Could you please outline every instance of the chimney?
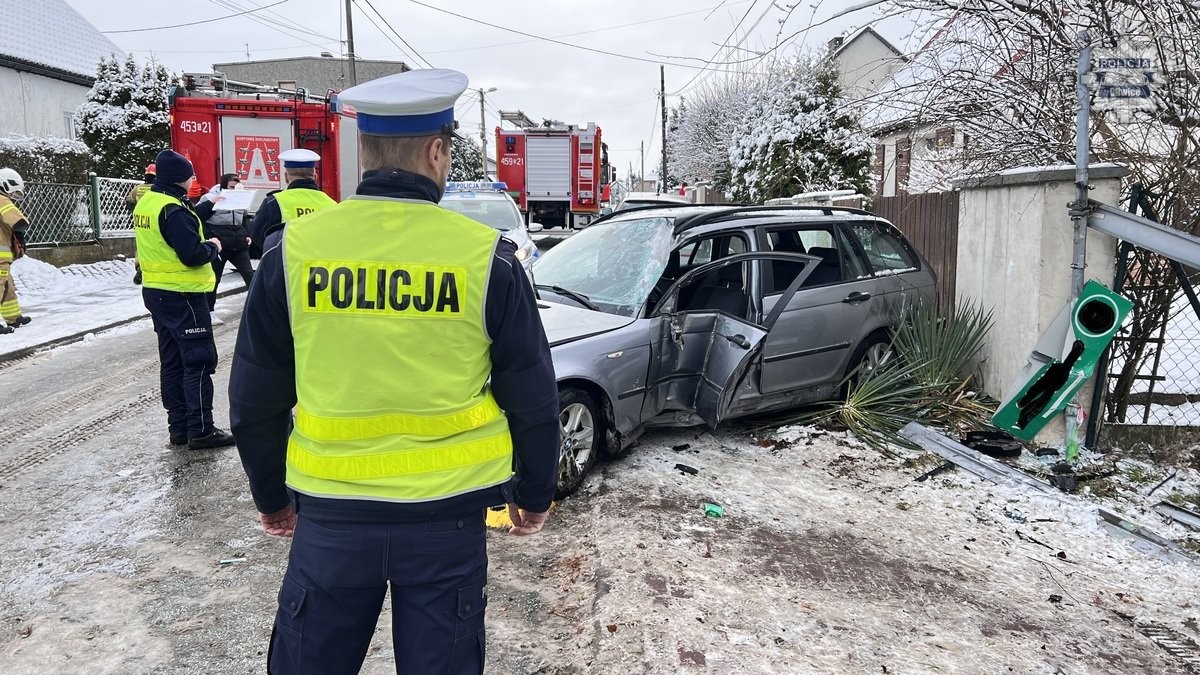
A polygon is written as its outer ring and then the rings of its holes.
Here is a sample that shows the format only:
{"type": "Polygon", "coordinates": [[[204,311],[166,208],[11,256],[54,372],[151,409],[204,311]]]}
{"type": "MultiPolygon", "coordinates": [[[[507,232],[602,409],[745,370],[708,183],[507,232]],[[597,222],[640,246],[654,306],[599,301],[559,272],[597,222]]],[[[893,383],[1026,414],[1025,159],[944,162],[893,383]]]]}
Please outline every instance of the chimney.
{"type": "Polygon", "coordinates": [[[327,51],[324,51],[320,52],[320,57],[323,58],[333,58],[333,56],[331,52],[327,51]]]}

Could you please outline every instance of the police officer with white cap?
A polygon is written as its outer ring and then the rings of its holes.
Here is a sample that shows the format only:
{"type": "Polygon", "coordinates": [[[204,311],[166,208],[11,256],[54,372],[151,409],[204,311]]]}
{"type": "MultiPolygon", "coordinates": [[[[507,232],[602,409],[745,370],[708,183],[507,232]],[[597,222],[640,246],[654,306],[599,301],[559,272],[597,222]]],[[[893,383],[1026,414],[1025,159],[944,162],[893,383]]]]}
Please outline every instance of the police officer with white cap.
{"type": "Polygon", "coordinates": [[[398,673],[482,673],[486,587],[485,508],[507,502],[515,536],[537,533],[545,523],[558,476],[558,399],[551,357],[532,291],[512,244],[491,228],[438,206],[450,169],[454,102],[468,85],[464,74],[447,70],[417,70],[386,77],[344,91],[340,102],[356,111],[364,176],[355,197],[285,225],[278,243],[265,252],[246,301],[230,380],[230,405],[233,430],[263,527],[271,535],[294,536],[268,656],[270,673],[358,673],[388,588],[392,592],[394,648],[398,673]]]}
{"type": "Polygon", "coordinates": [[[253,242],[261,247],[271,233],[279,229],[283,223],[330,206],[337,203],[322,191],[315,179],[316,166],[320,159],[318,153],[305,149],[291,149],[280,153],[279,158],[283,164],[284,178],[288,185],[285,189],[273,192],[264,198],[252,222],[250,231],[253,242]]]}

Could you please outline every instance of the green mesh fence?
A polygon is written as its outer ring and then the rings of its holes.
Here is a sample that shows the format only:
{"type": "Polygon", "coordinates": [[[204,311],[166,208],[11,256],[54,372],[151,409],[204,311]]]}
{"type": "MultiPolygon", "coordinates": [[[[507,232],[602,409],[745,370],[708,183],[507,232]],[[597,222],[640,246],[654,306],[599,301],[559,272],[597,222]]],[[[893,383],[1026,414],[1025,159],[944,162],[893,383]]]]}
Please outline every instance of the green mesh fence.
{"type": "Polygon", "coordinates": [[[29,245],[53,245],[94,241],[95,233],[91,222],[89,188],[85,185],[27,183],[24,197],[17,204],[31,225],[26,237],[29,245]]]}
{"type": "Polygon", "coordinates": [[[127,179],[95,178],[95,191],[88,185],[30,183],[26,185],[25,197],[19,201],[19,206],[30,222],[28,241],[31,246],[59,245],[95,242],[98,238],[133,237],[131,193],[140,181],[127,179]]]}
{"type": "Polygon", "coordinates": [[[99,225],[99,237],[132,237],[134,233],[132,222],[133,205],[130,201],[133,189],[142,181],[124,179],[96,178],[97,185],[99,225]]]}

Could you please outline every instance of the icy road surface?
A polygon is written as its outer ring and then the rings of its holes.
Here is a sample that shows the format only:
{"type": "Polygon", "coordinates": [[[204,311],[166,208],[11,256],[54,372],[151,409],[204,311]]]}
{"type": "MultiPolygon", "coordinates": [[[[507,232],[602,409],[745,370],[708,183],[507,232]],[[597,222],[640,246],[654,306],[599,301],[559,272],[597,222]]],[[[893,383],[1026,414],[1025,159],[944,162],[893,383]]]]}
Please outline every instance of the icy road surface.
{"type": "MultiPolygon", "coordinates": [[[[579,494],[560,505],[544,534],[520,540],[495,531],[490,538],[489,673],[926,673],[1187,673],[1189,666],[1140,632],[1132,621],[1153,622],[1180,644],[1199,639],[1200,567],[1152,558],[1101,532],[1090,508],[1016,494],[953,472],[927,483],[912,482],[915,474],[844,438],[792,430],[763,445],[747,426],[731,426],[714,435],[696,430],[648,434],[628,456],[600,468],[579,494]],[[722,504],[725,518],[705,517],[703,502],[722,504]],[[674,470],[676,462],[699,469],[695,476],[674,470]]],[[[0,430],[0,673],[263,673],[267,641],[289,542],[261,534],[235,451],[190,453],[166,446],[165,414],[159,405],[154,337],[146,323],[0,367],[4,410],[0,430]]],[[[218,328],[217,420],[228,421],[224,393],[237,322],[233,318],[218,328]]],[[[389,615],[385,614],[363,672],[391,673],[389,615]]]]}

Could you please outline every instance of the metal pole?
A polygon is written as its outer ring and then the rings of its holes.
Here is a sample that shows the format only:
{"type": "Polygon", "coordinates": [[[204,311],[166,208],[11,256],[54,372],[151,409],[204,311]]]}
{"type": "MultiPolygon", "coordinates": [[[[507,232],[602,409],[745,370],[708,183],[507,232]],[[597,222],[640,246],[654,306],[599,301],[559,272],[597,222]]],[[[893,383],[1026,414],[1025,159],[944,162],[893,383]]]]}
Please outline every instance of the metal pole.
{"type": "Polygon", "coordinates": [[[347,40],[347,56],[349,63],[351,85],[357,85],[356,62],[354,47],[353,29],[352,20],[352,0],[346,0],[345,5],[347,40]]]}
{"type": "Polygon", "coordinates": [[[90,214],[92,222],[92,229],[95,240],[99,242],[101,231],[101,206],[100,201],[98,177],[95,172],[89,172],[89,186],[90,214]]]}
{"type": "Polygon", "coordinates": [[[1080,295],[1084,284],[1086,260],[1087,211],[1089,196],[1089,178],[1088,167],[1090,155],[1090,93],[1087,78],[1090,71],[1092,52],[1091,37],[1085,29],[1078,34],[1081,48],[1078,61],[1077,78],[1076,179],[1076,201],[1071,206],[1070,212],[1073,223],[1073,254],[1070,298],[1072,302],[1080,295]]]}
{"type": "Polygon", "coordinates": [[[485,111],[485,92],[483,88],[478,89],[480,100],[480,135],[482,147],[482,162],[483,166],[484,180],[489,180],[487,161],[487,141],[485,111]]]}
{"type": "Polygon", "coordinates": [[[644,187],[645,164],[644,141],[641,141],[639,145],[641,160],[641,168],[638,180],[638,185],[637,190],[641,191],[644,187]]]}
{"type": "Polygon", "coordinates": [[[667,140],[666,136],[667,128],[667,113],[665,99],[665,66],[660,65],[660,97],[661,119],[662,166],[662,175],[661,177],[663,194],[667,192],[667,140]]]}

